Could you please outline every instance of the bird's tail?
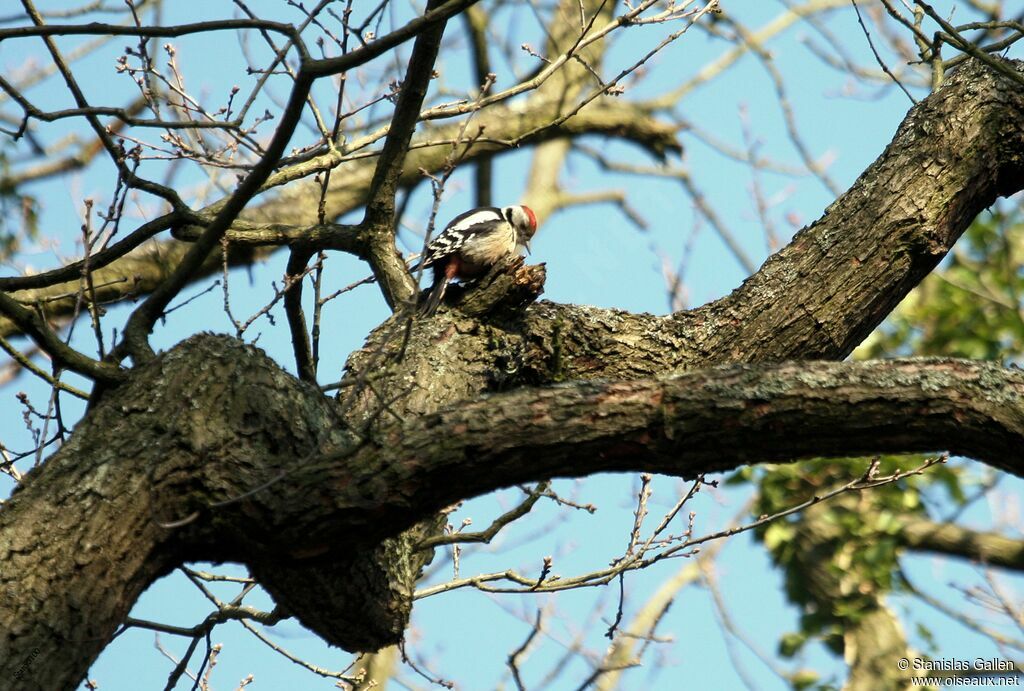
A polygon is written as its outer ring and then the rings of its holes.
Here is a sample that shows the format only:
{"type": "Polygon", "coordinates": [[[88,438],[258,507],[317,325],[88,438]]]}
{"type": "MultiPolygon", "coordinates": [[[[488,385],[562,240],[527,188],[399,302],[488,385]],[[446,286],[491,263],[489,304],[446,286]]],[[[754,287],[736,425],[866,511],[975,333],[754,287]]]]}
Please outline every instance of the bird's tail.
{"type": "Polygon", "coordinates": [[[445,293],[448,282],[443,274],[435,278],[434,282],[426,296],[419,306],[419,314],[424,317],[432,316],[436,311],[441,302],[445,293]]]}

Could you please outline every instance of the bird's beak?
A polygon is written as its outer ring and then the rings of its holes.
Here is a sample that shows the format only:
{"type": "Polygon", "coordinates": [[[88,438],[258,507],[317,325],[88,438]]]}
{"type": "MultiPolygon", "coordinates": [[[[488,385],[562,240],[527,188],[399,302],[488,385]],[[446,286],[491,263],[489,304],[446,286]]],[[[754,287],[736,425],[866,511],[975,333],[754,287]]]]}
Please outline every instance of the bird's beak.
{"type": "Polygon", "coordinates": [[[530,244],[531,240],[527,240],[524,244],[525,250],[526,248],[526,252],[529,256],[531,249],[530,244]]]}

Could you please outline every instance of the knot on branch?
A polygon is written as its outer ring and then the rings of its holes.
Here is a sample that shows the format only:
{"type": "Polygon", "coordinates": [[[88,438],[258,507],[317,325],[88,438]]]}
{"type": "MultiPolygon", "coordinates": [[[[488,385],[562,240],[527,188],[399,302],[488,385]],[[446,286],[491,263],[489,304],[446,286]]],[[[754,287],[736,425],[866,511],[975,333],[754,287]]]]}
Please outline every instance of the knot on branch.
{"type": "Polygon", "coordinates": [[[497,312],[518,311],[537,300],[543,292],[546,275],[545,264],[525,265],[523,257],[515,257],[504,263],[499,264],[478,280],[465,285],[453,285],[447,290],[445,302],[468,316],[479,318],[497,312]]]}

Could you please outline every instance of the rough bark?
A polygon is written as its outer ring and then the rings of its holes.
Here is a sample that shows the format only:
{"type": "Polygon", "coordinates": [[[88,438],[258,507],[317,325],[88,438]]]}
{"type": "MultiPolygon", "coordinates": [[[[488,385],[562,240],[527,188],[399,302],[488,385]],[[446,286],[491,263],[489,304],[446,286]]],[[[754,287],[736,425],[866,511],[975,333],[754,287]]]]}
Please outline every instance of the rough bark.
{"type": "MultiPolygon", "coordinates": [[[[348,363],[352,379],[372,378],[373,387],[355,386],[335,404],[287,375],[259,352],[222,337],[196,337],[134,373],[82,421],[68,444],[44,464],[0,511],[0,673],[27,688],[73,688],[147,583],[185,559],[240,560],[304,623],[329,641],[357,649],[389,643],[395,626],[374,632],[370,620],[331,620],[332,607],[356,614],[401,608],[401,599],[353,602],[353,593],[326,578],[323,590],[308,590],[311,566],[323,573],[363,560],[376,545],[453,500],[517,482],[607,470],[649,470],[685,475],[798,456],[948,448],[1021,475],[1018,451],[1024,438],[1024,374],[969,362],[752,365],[668,375],[730,362],[763,363],[795,358],[842,358],[935,265],[981,208],[1024,184],[1024,94],[1010,81],[970,63],[909,114],[887,151],[832,208],[729,297],[700,309],[664,317],[547,303],[477,319],[450,310],[413,326],[407,341],[397,316],[378,329],[348,363]]],[[[389,543],[386,564],[408,559],[408,536],[389,543]]],[[[399,579],[380,596],[389,597],[403,588],[399,579]]],[[[414,560],[396,571],[416,572],[414,560]]]]}
{"type": "Polygon", "coordinates": [[[194,550],[217,560],[229,559],[265,529],[273,530],[272,522],[256,516],[240,530],[213,517],[217,532],[197,541],[194,526],[175,529],[163,527],[188,516],[192,511],[230,497],[206,482],[205,473],[230,468],[245,485],[292,462],[343,442],[338,416],[318,392],[294,379],[251,349],[208,347],[220,340],[200,339],[195,347],[174,350],[160,358],[158,365],[135,372],[131,385],[88,414],[65,446],[32,474],[0,512],[0,676],[10,688],[73,689],[144,588],[194,550]]]}
{"type": "MultiPolygon", "coordinates": [[[[0,672],[12,678],[27,664],[37,688],[70,688],[80,678],[148,583],[184,560],[241,561],[288,610],[298,601],[301,621],[330,641],[353,648],[376,645],[395,631],[374,631],[375,620],[341,621],[314,613],[385,606],[387,593],[374,583],[356,584],[365,602],[334,604],[319,597],[320,610],[308,608],[307,593],[340,592],[337,583],[318,588],[317,574],[332,572],[452,501],[495,488],[555,476],[580,476],[603,470],[639,469],[688,476],[757,460],[780,460],[812,454],[952,448],[1022,474],[1015,452],[1024,442],[1024,374],[987,364],[951,360],[853,364],[808,363],[701,370],[662,380],[578,384],[510,392],[396,423],[360,441],[332,402],[287,374],[261,352],[226,337],[200,335],[140,371],[87,416],[71,441],[28,479],[0,513],[0,587],[5,594],[0,613],[0,672]]],[[[391,547],[391,560],[408,559],[408,533],[391,547]]]]}

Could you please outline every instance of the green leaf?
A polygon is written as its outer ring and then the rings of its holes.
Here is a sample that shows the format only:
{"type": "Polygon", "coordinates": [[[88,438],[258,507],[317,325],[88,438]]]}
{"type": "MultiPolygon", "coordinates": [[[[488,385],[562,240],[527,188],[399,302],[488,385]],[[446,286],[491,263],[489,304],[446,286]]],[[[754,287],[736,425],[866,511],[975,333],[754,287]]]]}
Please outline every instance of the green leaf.
{"type": "Polygon", "coordinates": [[[779,653],[782,657],[791,658],[797,654],[807,642],[808,638],[806,634],[802,632],[791,632],[783,635],[779,643],[779,653]]]}
{"type": "Polygon", "coordinates": [[[792,525],[782,520],[776,520],[768,525],[763,538],[763,542],[769,550],[774,551],[779,547],[793,539],[795,531],[792,525]]]}

